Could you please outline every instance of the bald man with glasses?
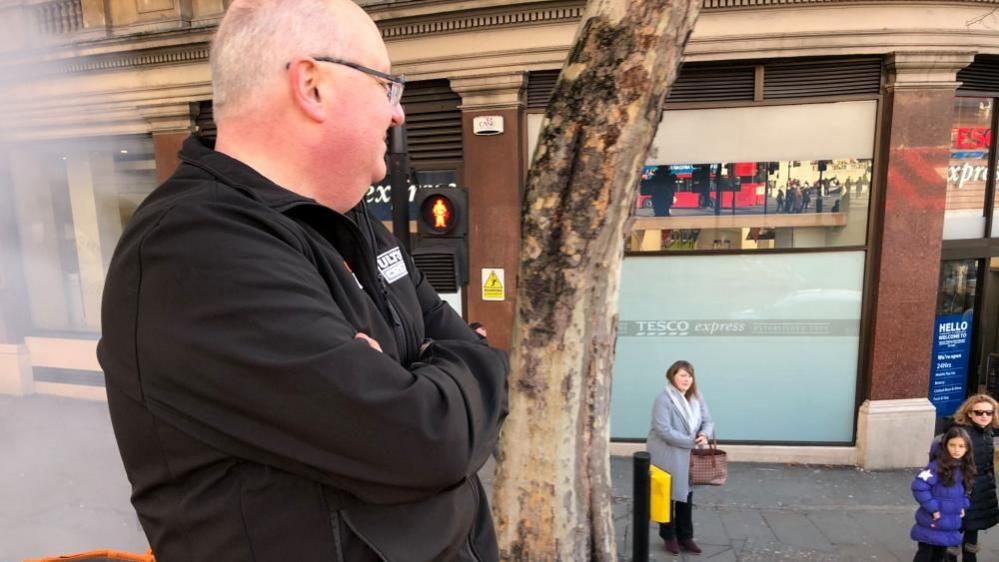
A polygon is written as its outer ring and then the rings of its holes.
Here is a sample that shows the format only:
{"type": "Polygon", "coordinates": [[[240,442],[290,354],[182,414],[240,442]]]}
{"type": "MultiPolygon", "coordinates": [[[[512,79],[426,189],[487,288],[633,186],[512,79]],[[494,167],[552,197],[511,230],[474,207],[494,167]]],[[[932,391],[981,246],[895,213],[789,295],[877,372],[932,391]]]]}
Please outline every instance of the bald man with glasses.
{"type": "Polygon", "coordinates": [[[138,515],[158,562],[492,561],[499,558],[488,505],[476,474],[495,446],[506,407],[507,359],[440,299],[392,235],[365,210],[362,199],[370,184],[385,176],[386,134],[406,119],[400,103],[405,78],[391,74],[387,52],[375,25],[357,5],[347,0],[234,0],[213,41],[211,61],[218,138],[214,148],[193,137],[182,146],[179,169],[140,206],[123,234],[108,271],[103,304],[103,333],[97,352],[106,376],[110,413],[138,515]]]}

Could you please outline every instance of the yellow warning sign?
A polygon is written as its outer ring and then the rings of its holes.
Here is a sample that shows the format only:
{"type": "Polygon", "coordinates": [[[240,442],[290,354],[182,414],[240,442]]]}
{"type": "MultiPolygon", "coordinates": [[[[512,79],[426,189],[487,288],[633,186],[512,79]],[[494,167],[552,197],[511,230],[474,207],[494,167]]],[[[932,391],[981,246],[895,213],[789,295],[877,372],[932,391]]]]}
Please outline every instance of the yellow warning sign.
{"type": "Polygon", "coordinates": [[[504,269],[500,268],[482,268],[482,299],[485,301],[505,301],[504,275],[504,269]]]}

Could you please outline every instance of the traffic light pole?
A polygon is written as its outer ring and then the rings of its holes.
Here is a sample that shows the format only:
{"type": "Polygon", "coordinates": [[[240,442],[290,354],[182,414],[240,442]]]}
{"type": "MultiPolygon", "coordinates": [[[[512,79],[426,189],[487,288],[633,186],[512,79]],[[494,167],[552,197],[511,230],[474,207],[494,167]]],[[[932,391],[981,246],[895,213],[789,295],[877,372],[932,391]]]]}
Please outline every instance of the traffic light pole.
{"type": "Polygon", "coordinates": [[[409,188],[408,181],[409,167],[408,150],[405,125],[390,128],[388,170],[390,179],[393,233],[407,251],[411,250],[409,227],[409,188]]]}

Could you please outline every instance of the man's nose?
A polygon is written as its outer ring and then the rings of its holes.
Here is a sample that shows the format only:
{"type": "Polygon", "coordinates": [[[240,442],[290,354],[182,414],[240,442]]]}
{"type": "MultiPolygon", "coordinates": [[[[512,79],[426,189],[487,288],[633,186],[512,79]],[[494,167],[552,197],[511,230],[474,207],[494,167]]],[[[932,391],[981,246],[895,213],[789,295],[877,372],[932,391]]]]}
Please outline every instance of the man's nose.
{"type": "Polygon", "coordinates": [[[392,126],[399,126],[405,123],[405,112],[403,108],[401,103],[399,103],[394,105],[393,109],[392,118],[392,126]]]}

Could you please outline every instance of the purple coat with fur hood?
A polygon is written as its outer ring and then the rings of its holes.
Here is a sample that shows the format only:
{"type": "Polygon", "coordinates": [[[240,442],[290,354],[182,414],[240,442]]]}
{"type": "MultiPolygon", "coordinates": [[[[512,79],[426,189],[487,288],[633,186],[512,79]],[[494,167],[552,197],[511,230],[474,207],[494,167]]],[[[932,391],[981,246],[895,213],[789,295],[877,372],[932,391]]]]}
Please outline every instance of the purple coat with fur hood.
{"type": "Polygon", "coordinates": [[[914,478],[911,486],[914,497],[920,506],[915,515],[916,524],[912,528],[910,535],[913,540],[933,545],[948,547],[962,545],[961,511],[970,507],[970,501],[965,492],[962,470],[954,468],[954,485],[946,486],[940,482],[936,459],[934,460],[914,478]],[[941,517],[937,520],[933,520],[932,513],[939,512],[941,517]]]}

